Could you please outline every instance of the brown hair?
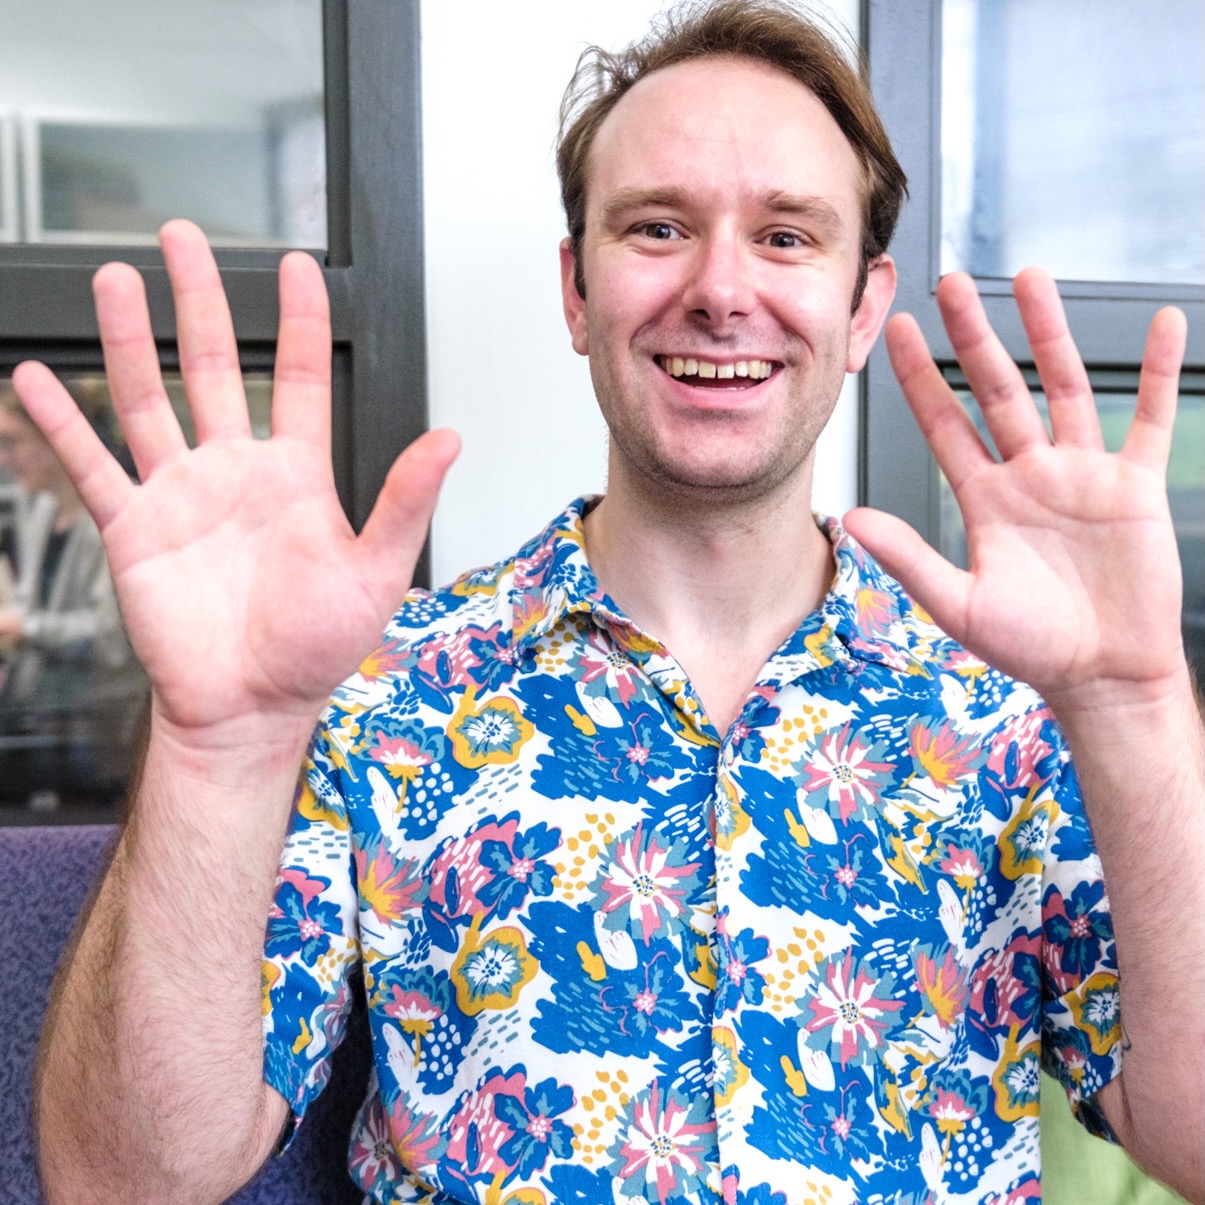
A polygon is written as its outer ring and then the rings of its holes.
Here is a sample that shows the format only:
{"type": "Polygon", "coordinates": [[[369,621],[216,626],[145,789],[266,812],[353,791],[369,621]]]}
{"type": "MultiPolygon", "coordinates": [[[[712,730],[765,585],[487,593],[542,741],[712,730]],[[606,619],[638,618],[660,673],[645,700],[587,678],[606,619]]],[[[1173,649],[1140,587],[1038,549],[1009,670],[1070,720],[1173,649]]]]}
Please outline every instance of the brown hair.
{"type": "Polygon", "coordinates": [[[575,283],[580,295],[586,296],[580,248],[585,226],[587,168],[591,149],[602,122],[634,84],[654,71],[692,59],[721,56],[749,59],[781,70],[808,88],[827,108],[856,154],[863,172],[862,260],[851,308],[858,309],[870,264],[885,252],[893,233],[906,191],[906,177],[894,154],[865,82],[865,64],[843,35],[815,15],[798,10],[786,0],[689,0],[658,18],[645,38],[614,54],[592,45],[583,52],[562,101],[556,159],[571,248],[575,258],[575,283]],[[852,66],[842,47],[854,53],[859,67],[852,66]]]}

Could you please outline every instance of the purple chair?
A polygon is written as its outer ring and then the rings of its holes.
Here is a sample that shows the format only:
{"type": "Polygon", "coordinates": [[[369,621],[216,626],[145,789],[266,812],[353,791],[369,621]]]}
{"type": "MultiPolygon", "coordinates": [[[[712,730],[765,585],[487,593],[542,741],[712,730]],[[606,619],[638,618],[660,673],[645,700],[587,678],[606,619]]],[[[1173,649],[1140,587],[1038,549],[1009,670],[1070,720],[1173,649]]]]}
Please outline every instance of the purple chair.
{"type": "MultiPolygon", "coordinates": [[[[77,916],[118,832],[113,826],[48,826],[44,827],[0,827],[0,963],[5,969],[4,1015],[0,1017],[0,1135],[0,1201],[5,1205],[39,1205],[43,1201],[36,1175],[30,1119],[31,1083],[34,1057],[53,974],[77,916]]],[[[271,1161],[250,1184],[230,1199],[232,1205],[360,1205],[363,1199],[347,1173],[347,1147],[352,1121],[366,1091],[371,1057],[366,1018],[361,1007],[352,1019],[347,1039],[336,1055],[331,1083],[311,1109],[292,1146],[284,1155],[271,1161]]]]}

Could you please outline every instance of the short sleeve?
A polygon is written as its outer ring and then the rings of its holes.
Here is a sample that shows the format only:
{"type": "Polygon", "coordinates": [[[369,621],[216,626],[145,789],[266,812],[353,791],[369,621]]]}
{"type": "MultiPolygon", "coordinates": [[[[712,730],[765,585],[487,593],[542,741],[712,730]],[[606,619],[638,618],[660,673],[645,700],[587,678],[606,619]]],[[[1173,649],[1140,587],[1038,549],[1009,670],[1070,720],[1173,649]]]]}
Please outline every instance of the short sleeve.
{"type": "Polygon", "coordinates": [[[330,1078],[332,1055],[344,1036],[352,1002],[350,976],[357,963],[357,892],[347,810],[337,786],[337,775],[324,728],[319,727],[299,779],[288,835],[283,849],[266,930],[262,975],[264,1080],[289,1102],[296,1123],[330,1078]]]}
{"type": "Polygon", "coordinates": [[[1107,1138],[1113,1136],[1093,1099],[1103,1086],[1120,1073],[1122,1056],[1120,996],[1113,928],[1101,865],[1072,763],[1066,758],[1060,770],[1053,795],[1057,806],[1052,815],[1043,878],[1042,913],[1042,944],[1045,993],[1042,1044],[1042,1067],[1061,1083],[1079,1120],[1091,1131],[1107,1138]]]}

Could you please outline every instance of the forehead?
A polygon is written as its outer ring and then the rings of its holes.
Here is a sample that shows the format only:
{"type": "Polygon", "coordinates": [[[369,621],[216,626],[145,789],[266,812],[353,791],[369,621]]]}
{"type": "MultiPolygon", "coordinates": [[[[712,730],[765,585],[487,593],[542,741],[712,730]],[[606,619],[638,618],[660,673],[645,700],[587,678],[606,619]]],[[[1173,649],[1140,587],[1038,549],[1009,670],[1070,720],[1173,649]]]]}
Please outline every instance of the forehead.
{"type": "Polygon", "coordinates": [[[590,152],[587,175],[587,212],[596,211],[607,195],[624,189],[681,188],[702,200],[783,193],[822,196],[839,206],[859,210],[861,168],[855,152],[826,108],[811,90],[779,69],[753,61],[733,58],[696,59],[658,70],[633,85],[601,124],[590,152]]]}

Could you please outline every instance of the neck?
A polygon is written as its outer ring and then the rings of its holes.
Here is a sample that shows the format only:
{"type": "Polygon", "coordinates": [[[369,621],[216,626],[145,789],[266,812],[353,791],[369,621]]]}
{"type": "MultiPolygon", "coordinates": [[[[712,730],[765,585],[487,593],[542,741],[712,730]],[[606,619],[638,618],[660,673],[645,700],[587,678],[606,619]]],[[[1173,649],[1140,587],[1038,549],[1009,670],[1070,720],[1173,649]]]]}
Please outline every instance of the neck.
{"type": "Polygon", "coordinates": [[[723,733],[738,713],[752,684],[774,650],[820,602],[831,583],[834,570],[830,544],[814,523],[810,509],[810,473],[784,487],[773,497],[725,505],[703,505],[649,497],[627,488],[613,488],[585,520],[587,555],[601,586],[644,631],[657,638],[672,652],[690,678],[714,725],[723,733]]]}

